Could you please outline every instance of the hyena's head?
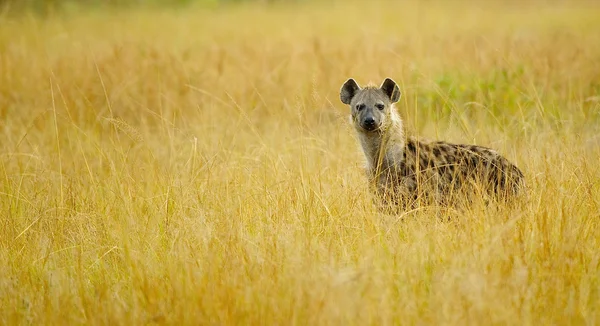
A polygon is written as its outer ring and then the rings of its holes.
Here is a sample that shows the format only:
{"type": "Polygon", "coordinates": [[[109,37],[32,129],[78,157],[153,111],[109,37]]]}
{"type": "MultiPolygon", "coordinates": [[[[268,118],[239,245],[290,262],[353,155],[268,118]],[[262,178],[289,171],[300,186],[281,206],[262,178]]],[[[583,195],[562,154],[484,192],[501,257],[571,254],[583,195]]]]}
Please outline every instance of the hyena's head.
{"type": "Polygon", "coordinates": [[[394,114],[392,105],[400,99],[401,94],[398,86],[391,78],[386,78],[379,88],[371,86],[360,88],[354,79],[350,79],[345,82],[341,88],[340,93],[340,98],[342,102],[350,106],[352,122],[359,132],[369,133],[386,129],[393,119],[392,115],[394,114]]]}

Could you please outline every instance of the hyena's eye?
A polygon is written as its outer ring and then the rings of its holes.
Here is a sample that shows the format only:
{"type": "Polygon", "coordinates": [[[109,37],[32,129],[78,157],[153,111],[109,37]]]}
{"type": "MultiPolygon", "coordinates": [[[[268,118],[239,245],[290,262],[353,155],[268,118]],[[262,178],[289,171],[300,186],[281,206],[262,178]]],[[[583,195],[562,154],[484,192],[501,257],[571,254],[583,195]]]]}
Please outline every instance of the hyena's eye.
{"type": "Polygon", "coordinates": [[[358,111],[362,111],[365,107],[365,105],[363,104],[357,104],[356,106],[356,110],[358,111]]]}
{"type": "Polygon", "coordinates": [[[380,110],[382,110],[386,107],[384,106],[386,105],[382,104],[379,103],[375,105],[376,108],[380,110]]]}

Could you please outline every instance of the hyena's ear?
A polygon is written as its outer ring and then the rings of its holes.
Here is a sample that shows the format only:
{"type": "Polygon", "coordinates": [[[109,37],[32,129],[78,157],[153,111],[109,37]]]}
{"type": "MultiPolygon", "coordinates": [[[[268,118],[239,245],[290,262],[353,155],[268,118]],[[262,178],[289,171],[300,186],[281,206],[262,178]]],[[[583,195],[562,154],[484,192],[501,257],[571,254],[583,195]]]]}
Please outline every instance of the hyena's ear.
{"type": "Polygon", "coordinates": [[[346,81],[341,88],[340,93],[340,98],[342,103],[350,105],[352,99],[360,89],[360,88],[354,79],[351,78],[346,81]]]}
{"type": "Polygon", "coordinates": [[[382,84],[380,88],[389,98],[392,103],[398,102],[400,98],[401,94],[400,90],[396,82],[389,78],[386,78],[382,84]]]}

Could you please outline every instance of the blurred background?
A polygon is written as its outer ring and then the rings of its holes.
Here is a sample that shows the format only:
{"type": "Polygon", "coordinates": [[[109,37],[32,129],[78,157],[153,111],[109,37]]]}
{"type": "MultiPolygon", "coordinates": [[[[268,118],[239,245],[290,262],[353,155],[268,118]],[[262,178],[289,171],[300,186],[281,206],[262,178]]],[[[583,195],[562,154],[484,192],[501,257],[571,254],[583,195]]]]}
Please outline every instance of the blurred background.
{"type": "Polygon", "coordinates": [[[254,3],[278,3],[301,2],[306,0],[0,0],[0,6],[3,6],[5,10],[33,10],[41,13],[45,13],[60,10],[69,10],[87,8],[117,8],[141,6],[150,7],[178,7],[192,4],[204,6],[211,6],[235,3],[241,3],[245,2],[254,3]]]}

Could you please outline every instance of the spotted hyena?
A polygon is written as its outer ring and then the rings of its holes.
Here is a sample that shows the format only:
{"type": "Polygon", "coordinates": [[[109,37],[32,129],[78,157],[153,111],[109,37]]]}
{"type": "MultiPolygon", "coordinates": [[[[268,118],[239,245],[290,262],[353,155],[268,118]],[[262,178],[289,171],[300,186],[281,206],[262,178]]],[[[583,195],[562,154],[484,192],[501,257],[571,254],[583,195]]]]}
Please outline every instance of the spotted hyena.
{"type": "Polygon", "coordinates": [[[351,120],[356,130],[367,161],[367,174],[381,203],[386,207],[412,207],[423,200],[429,203],[450,204],[456,200],[458,193],[462,196],[475,193],[499,199],[509,198],[517,194],[523,186],[523,173],[512,163],[492,149],[473,145],[453,144],[441,141],[427,142],[405,135],[402,119],[393,106],[401,97],[400,89],[392,79],[386,78],[380,87],[370,86],[362,88],[352,78],[345,82],[340,90],[340,100],[351,107],[351,120]]]}

